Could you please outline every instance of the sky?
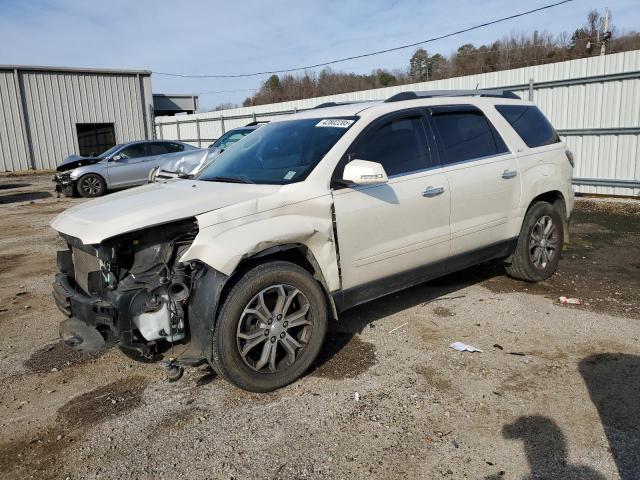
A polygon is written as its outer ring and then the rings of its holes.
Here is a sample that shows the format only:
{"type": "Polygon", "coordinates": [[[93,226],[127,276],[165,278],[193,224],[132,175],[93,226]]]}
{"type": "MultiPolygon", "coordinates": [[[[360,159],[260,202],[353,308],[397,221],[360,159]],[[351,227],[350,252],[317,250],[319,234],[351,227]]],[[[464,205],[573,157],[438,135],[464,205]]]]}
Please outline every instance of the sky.
{"type": "MultiPolygon", "coordinates": [[[[188,74],[235,74],[302,66],[415,42],[555,2],[551,0],[277,0],[208,1],[188,0],[0,0],[0,64],[139,69],[188,74]]],[[[617,30],[640,29],[640,4],[638,0],[608,0],[603,5],[590,0],[575,0],[574,2],[503,23],[424,45],[430,53],[450,54],[465,42],[480,45],[513,33],[530,32],[536,29],[552,33],[569,32],[583,24],[589,9],[609,7],[617,30]]],[[[240,103],[265,80],[266,76],[237,79],[184,79],[153,74],[152,81],[153,93],[200,93],[200,109],[208,109],[225,102],[240,103]],[[214,94],[203,93],[230,90],[234,92],[214,94]]],[[[367,73],[376,68],[405,69],[415,48],[333,65],[334,70],[367,73]]]]}

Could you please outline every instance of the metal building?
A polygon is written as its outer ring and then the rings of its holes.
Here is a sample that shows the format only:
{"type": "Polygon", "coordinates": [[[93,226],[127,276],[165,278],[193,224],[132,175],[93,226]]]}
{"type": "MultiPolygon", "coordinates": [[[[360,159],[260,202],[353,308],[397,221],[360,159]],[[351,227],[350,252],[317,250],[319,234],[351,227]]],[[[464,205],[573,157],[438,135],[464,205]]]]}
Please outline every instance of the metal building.
{"type": "Polygon", "coordinates": [[[182,113],[188,114],[192,114],[196,112],[198,108],[198,94],[155,94],[154,92],[153,97],[155,116],[171,116],[182,113]]]}
{"type": "Polygon", "coordinates": [[[113,70],[81,68],[0,65],[0,171],[15,171],[31,169],[52,169],[70,154],[75,153],[86,155],[103,151],[116,144],[128,141],[154,138],[153,103],[150,72],[145,70],[113,70]]]}

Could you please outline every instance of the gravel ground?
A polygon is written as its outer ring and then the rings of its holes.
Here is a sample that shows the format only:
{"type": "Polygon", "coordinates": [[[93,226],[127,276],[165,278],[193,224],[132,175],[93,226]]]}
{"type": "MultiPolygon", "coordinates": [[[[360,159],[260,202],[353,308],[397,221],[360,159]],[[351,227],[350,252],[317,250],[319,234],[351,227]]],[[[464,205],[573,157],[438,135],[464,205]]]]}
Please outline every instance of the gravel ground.
{"type": "Polygon", "coordinates": [[[230,479],[349,478],[598,479],[640,479],[640,203],[578,200],[572,226],[572,243],[566,249],[558,275],[536,286],[509,279],[498,264],[485,264],[347,311],[339,324],[333,325],[325,348],[314,369],[298,382],[271,394],[249,394],[226,384],[204,367],[188,370],[180,382],[168,383],[159,365],[134,363],[114,349],[95,356],[74,353],[57,343],[57,326],[63,318],[50,299],[50,282],[55,269],[55,251],[63,245],[47,224],[54,215],[82,199],[56,199],[48,175],[0,176],[0,381],[0,469],[2,478],[73,479],[95,478],[230,479]],[[459,353],[447,347],[455,339],[483,349],[482,353],[459,353]],[[559,295],[578,297],[587,302],[579,306],[559,305],[559,295]]]}

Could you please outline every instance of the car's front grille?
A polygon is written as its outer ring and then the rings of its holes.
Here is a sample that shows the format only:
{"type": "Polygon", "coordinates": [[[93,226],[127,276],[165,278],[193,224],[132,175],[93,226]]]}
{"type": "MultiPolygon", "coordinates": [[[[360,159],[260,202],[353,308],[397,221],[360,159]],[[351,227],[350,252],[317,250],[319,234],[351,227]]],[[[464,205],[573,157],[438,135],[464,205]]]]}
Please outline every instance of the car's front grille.
{"type": "Polygon", "coordinates": [[[96,256],[74,247],[72,250],[75,276],[75,280],[77,284],[85,293],[89,293],[88,286],[88,276],[90,272],[100,271],[100,262],[97,256],[96,256]]]}

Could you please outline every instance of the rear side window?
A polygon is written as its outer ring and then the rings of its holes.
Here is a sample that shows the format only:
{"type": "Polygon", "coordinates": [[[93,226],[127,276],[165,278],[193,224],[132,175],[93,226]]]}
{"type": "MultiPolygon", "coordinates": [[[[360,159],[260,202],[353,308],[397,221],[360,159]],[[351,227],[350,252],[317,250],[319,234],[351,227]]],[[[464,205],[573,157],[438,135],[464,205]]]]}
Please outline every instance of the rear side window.
{"type": "Polygon", "coordinates": [[[383,165],[386,173],[390,176],[424,169],[430,166],[428,149],[423,121],[421,116],[414,117],[393,119],[368,132],[359,144],[356,155],[359,159],[377,162],[383,165]]]}
{"type": "Polygon", "coordinates": [[[180,152],[184,150],[184,146],[182,144],[174,143],[168,143],[167,145],[167,149],[169,153],[171,153],[180,152]]]}
{"type": "Polygon", "coordinates": [[[508,149],[495,129],[481,111],[469,109],[465,111],[455,111],[433,112],[431,120],[438,141],[440,154],[440,163],[444,165],[464,161],[506,153],[508,149]]]}
{"type": "Polygon", "coordinates": [[[510,105],[495,105],[497,110],[510,124],[526,144],[528,147],[533,148],[560,142],[560,139],[553,127],[550,123],[538,108],[534,106],[510,105]]]}
{"type": "Polygon", "coordinates": [[[161,155],[169,153],[168,144],[161,142],[154,142],[149,144],[149,151],[150,149],[149,155],[153,156],[154,155],[161,155]]]}

